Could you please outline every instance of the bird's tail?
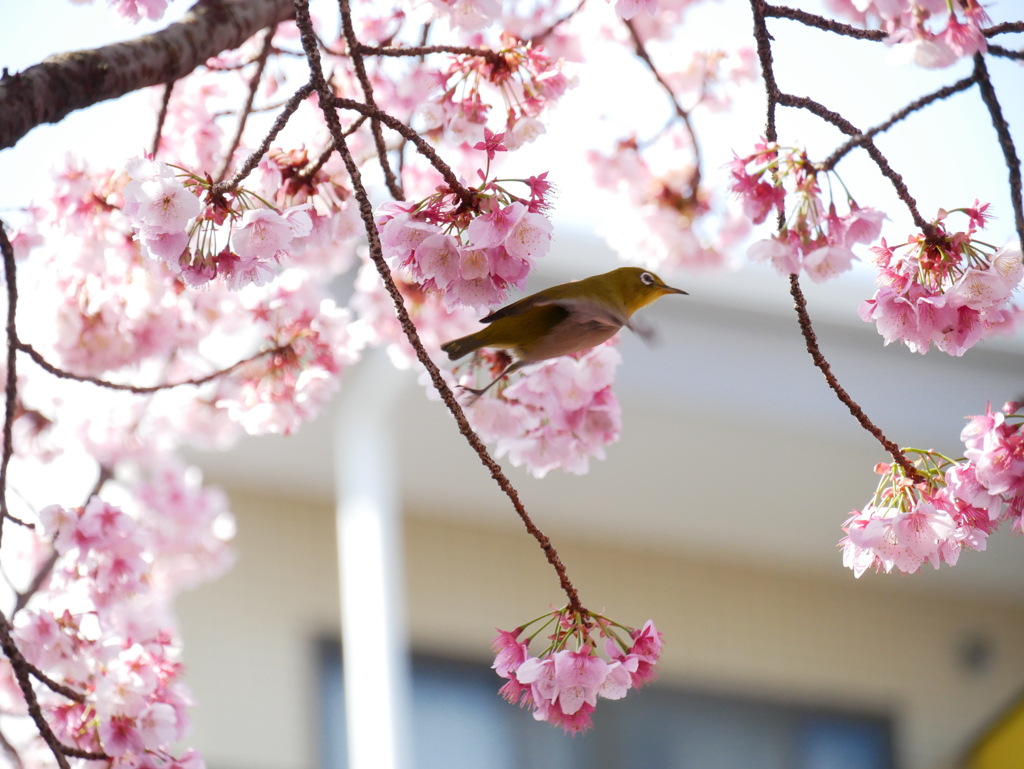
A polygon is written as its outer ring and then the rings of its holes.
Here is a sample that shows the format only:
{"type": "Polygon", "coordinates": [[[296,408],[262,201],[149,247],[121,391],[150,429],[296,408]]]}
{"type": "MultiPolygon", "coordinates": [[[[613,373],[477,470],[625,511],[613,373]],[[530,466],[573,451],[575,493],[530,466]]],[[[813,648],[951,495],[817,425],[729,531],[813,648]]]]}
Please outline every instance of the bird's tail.
{"type": "Polygon", "coordinates": [[[474,333],[470,335],[453,340],[441,345],[441,350],[448,354],[449,360],[456,360],[479,349],[482,345],[474,333]]]}

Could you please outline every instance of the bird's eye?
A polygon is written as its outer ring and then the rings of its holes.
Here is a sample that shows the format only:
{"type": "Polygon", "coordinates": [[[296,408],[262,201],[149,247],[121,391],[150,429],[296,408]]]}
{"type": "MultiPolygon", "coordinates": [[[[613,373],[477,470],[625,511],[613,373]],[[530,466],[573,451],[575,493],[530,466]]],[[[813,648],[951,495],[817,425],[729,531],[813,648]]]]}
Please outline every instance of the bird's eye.
{"type": "Polygon", "coordinates": [[[644,272],[640,274],[640,279],[643,284],[648,286],[653,285],[655,281],[654,276],[648,272],[644,272]]]}

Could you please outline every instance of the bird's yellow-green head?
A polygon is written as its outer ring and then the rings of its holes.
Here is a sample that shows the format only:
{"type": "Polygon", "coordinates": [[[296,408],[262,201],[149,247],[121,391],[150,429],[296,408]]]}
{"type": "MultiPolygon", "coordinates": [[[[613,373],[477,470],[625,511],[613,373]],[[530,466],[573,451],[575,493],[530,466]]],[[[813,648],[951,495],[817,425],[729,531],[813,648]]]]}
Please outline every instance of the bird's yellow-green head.
{"type": "Polygon", "coordinates": [[[598,284],[596,288],[623,309],[627,317],[643,307],[668,294],[687,294],[686,291],[669,286],[653,272],[637,267],[624,267],[587,279],[598,284]]]}

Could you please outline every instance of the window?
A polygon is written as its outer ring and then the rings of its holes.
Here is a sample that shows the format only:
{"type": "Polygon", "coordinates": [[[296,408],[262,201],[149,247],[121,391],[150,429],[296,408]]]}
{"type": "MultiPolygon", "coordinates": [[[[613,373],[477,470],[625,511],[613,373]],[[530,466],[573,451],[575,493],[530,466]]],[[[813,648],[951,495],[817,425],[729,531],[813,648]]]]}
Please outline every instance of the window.
{"type": "MultiPolygon", "coordinates": [[[[416,769],[749,769],[893,769],[891,728],[887,718],[676,690],[655,684],[620,701],[602,700],[594,716],[594,729],[572,738],[556,728],[535,722],[530,711],[511,706],[496,694],[501,680],[486,666],[426,657],[413,657],[413,755],[416,769]]],[[[321,741],[322,769],[346,769],[344,734],[336,725],[344,723],[339,644],[327,643],[321,648],[321,741]]]]}

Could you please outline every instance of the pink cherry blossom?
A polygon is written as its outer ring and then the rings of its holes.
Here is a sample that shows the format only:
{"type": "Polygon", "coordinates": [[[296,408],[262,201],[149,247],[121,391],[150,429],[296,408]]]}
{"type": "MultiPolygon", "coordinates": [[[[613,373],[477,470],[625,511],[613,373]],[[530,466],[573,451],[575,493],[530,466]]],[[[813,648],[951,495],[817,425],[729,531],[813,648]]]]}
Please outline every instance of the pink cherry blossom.
{"type": "Polygon", "coordinates": [[[580,614],[565,606],[510,632],[500,631],[493,645],[497,653],[493,668],[506,682],[500,689],[501,695],[509,702],[532,707],[534,718],[561,727],[568,733],[575,734],[588,729],[599,698],[621,699],[632,689],[654,678],[654,667],[660,654],[661,637],[650,620],[640,629],[627,628],[602,615],[586,611],[580,614]],[[551,642],[538,656],[530,656],[529,641],[520,637],[534,624],[554,626],[551,642]],[[593,636],[605,637],[606,659],[596,654],[593,636]],[[632,644],[628,646],[620,636],[621,631],[628,632],[632,644]]]}

